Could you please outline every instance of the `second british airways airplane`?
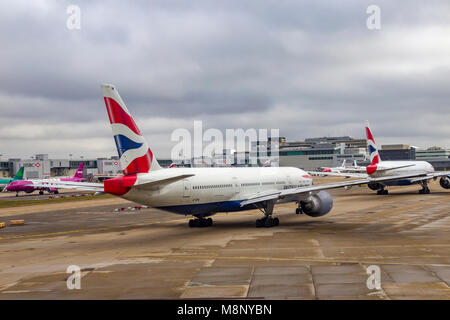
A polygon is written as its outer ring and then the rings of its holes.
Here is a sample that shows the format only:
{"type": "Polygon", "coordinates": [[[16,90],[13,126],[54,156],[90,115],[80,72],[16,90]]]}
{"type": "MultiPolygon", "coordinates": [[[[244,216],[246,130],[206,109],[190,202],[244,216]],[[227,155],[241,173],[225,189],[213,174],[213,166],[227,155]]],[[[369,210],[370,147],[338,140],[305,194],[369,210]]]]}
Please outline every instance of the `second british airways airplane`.
{"type": "Polygon", "coordinates": [[[228,167],[206,168],[162,168],[154,155],[116,89],[113,85],[106,84],[101,86],[108,115],[124,175],[107,180],[102,184],[93,183],[55,182],[55,188],[70,188],[109,193],[135,202],[178,214],[191,215],[195,218],[189,221],[189,227],[198,227],[211,226],[213,222],[210,217],[216,213],[248,210],[258,208],[265,216],[255,222],[257,227],[271,227],[279,224],[279,219],[272,217],[274,205],[283,202],[294,202],[298,204],[296,211],[314,217],[320,217],[330,212],[333,205],[332,196],[323,190],[403,178],[400,176],[372,178],[318,185],[314,185],[311,176],[301,169],[292,167],[255,167],[233,168],[228,167]]]}
{"type": "Polygon", "coordinates": [[[366,173],[348,172],[319,172],[309,171],[308,173],[312,175],[322,175],[362,178],[374,177],[375,178],[395,176],[402,176],[402,178],[383,181],[373,181],[367,184],[371,190],[377,191],[377,194],[382,195],[388,194],[387,187],[396,186],[420,185],[423,188],[419,190],[419,194],[429,194],[430,190],[428,186],[429,181],[440,178],[439,182],[442,188],[446,189],[450,189],[450,173],[442,171],[437,172],[429,162],[423,161],[382,161],[379,154],[377,146],[368,121],[366,121],[365,130],[368,143],[370,160],[371,162],[365,169],[366,173]]]}

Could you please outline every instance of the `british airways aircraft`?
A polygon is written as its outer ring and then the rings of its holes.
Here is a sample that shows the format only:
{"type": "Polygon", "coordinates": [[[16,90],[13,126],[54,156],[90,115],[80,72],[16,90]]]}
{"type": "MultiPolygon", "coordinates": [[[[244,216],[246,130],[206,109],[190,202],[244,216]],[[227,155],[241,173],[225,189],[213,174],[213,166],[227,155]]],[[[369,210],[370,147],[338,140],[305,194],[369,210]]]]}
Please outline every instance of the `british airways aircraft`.
{"type": "Polygon", "coordinates": [[[403,178],[386,181],[373,181],[367,184],[371,190],[377,191],[377,194],[382,195],[388,194],[387,186],[403,186],[415,184],[420,184],[423,188],[419,190],[419,194],[429,194],[430,190],[428,184],[431,179],[435,180],[440,176],[440,185],[446,189],[450,189],[450,174],[447,172],[436,172],[431,164],[425,161],[382,161],[379,155],[378,149],[373,135],[370,128],[368,121],[366,121],[365,130],[369,148],[370,159],[371,163],[366,168],[366,173],[320,172],[308,171],[313,175],[323,175],[362,178],[372,177],[377,178],[403,175],[403,178]]]}
{"type": "Polygon", "coordinates": [[[275,204],[283,202],[297,202],[296,214],[302,213],[314,217],[320,217],[330,212],[333,205],[332,196],[323,190],[363,184],[382,182],[402,178],[403,176],[372,178],[318,185],[314,185],[311,176],[302,169],[291,167],[253,167],[173,168],[162,168],[114,86],[106,84],[101,86],[108,115],[124,175],[107,180],[102,184],[95,183],[55,182],[54,188],[70,188],[109,193],[125,199],[177,214],[191,215],[195,218],[189,221],[189,227],[205,227],[214,224],[210,216],[220,212],[228,212],[258,209],[264,214],[263,218],[256,220],[256,227],[272,227],[279,225],[279,219],[272,216],[275,204]]]}

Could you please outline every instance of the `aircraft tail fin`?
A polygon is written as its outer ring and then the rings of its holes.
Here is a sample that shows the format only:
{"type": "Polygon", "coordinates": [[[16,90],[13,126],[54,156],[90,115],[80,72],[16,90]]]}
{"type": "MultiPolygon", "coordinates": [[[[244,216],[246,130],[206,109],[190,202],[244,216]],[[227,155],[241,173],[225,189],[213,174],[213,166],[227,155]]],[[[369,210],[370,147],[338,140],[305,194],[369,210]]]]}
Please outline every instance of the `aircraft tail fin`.
{"type": "Polygon", "coordinates": [[[76,172],[75,173],[74,178],[83,178],[83,169],[84,165],[83,162],[81,162],[76,172]]]}
{"type": "Polygon", "coordinates": [[[20,167],[13,179],[14,180],[23,180],[24,172],[24,167],[22,167],[24,166],[20,167]]]}
{"type": "Polygon", "coordinates": [[[371,165],[375,165],[379,163],[381,161],[378,150],[374,138],[370,129],[369,123],[370,122],[366,121],[365,130],[369,148],[369,153],[370,157],[371,165]]]}
{"type": "Polygon", "coordinates": [[[124,175],[131,175],[139,173],[147,173],[161,168],[131,115],[116,89],[113,85],[107,84],[103,84],[101,87],[107,111],[110,121],[116,145],[124,175]]]}

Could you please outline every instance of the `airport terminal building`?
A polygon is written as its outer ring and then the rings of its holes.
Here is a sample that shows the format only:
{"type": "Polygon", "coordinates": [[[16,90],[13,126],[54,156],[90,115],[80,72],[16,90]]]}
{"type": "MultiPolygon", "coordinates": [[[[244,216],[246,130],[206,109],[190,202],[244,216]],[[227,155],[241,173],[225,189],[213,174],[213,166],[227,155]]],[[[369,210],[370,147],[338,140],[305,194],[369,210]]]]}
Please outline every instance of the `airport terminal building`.
{"type": "Polygon", "coordinates": [[[330,137],[308,138],[303,141],[285,142],[280,143],[279,152],[279,160],[280,166],[292,166],[308,170],[324,167],[331,167],[340,166],[345,159],[349,166],[356,160],[358,164],[364,162],[367,157],[367,139],[355,139],[346,135],[341,137],[330,137]]]}
{"type": "MultiPolygon", "coordinates": [[[[252,143],[250,151],[238,153],[227,150],[223,150],[222,163],[217,159],[188,159],[176,165],[187,166],[227,166],[231,163],[235,166],[251,166],[260,165],[271,159],[271,166],[287,166],[301,168],[307,170],[314,170],[321,167],[338,167],[345,159],[347,165],[353,165],[354,161],[359,165],[369,165],[367,139],[357,139],[347,136],[342,137],[330,137],[308,138],[303,141],[287,141],[285,137],[281,137],[276,141],[257,141],[252,143]],[[258,159],[258,165],[249,161],[250,155],[258,159]],[[274,155],[278,155],[277,159],[274,155]]],[[[118,175],[122,173],[119,159],[116,155],[106,158],[85,159],[81,157],[77,159],[52,159],[46,154],[37,154],[29,159],[11,158],[0,162],[0,177],[13,177],[21,166],[25,166],[24,175],[25,179],[37,179],[55,176],[72,176],[80,163],[84,162],[84,175],[90,179],[94,179],[100,176],[118,175]]],[[[419,160],[428,161],[437,171],[450,170],[450,149],[435,146],[425,149],[421,149],[404,144],[396,144],[394,145],[383,145],[379,151],[382,160],[419,160]]],[[[169,159],[157,159],[162,167],[168,167],[173,162],[169,159]]]]}
{"type": "Polygon", "coordinates": [[[427,161],[434,167],[436,171],[446,171],[450,170],[450,149],[435,146],[424,149],[419,148],[411,146],[404,144],[396,144],[392,145],[382,145],[381,150],[378,151],[382,160],[406,160],[427,161]]]}
{"type": "Polygon", "coordinates": [[[90,159],[79,159],[75,160],[69,159],[49,159],[48,154],[38,154],[29,159],[12,158],[5,161],[0,161],[0,175],[5,176],[14,176],[20,167],[24,165],[24,178],[29,179],[37,179],[55,176],[72,176],[82,161],[84,164],[84,176],[93,178],[97,175],[113,175],[122,173],[118,157],[90,159]]]}

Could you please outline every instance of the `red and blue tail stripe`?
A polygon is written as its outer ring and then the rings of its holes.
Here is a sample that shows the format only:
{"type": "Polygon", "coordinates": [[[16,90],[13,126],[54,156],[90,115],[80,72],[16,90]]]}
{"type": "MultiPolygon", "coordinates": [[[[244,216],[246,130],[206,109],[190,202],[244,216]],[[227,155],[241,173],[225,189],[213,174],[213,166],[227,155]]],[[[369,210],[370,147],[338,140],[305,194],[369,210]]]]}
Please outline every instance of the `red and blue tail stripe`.
{"type": "Polygon", "coordinates": [[[129,112],[114,86],[110,85],[102,85],[102,89],[105,103],[109,119],[112,127],[114,138],[124,175],[131,175],[141,173],[148,173],[149,171],[159,169],[159,166],[153,154],[135,122],[129,112]]]}
{"type": "Polygon", "coordinates": [[[373,174],[377,169],[377,164],[381,161],[375,141],[370,129],[369,124],[370,123],[366,122],[366,126],[365,128],[368,144],[369,153],[371,164],[365,168],[368,174],[373,174]]]}

